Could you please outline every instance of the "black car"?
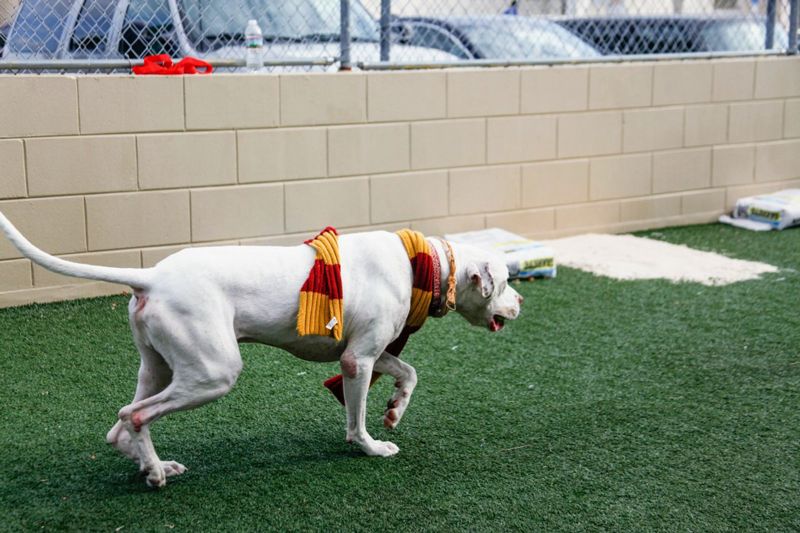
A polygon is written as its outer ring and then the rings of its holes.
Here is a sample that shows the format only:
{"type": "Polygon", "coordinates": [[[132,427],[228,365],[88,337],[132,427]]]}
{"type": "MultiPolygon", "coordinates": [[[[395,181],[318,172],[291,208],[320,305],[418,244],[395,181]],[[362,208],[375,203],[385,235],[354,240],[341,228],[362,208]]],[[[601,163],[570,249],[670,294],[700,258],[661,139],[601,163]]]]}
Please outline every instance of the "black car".
{"type": "MultiPolygon", "coordinates": [[[[604,55],[620,55],[694,53],[730,51],[754,51],[765,50],[766,34],[765,19],[756,17],[689,15],[666,15],[662,16],[620,16],[553,19],[557,23],[593,45],[604,55]]],[[[773,49],[784,50],[788,47],[788,34],[781,26],[775,25],[773,49]]]]}

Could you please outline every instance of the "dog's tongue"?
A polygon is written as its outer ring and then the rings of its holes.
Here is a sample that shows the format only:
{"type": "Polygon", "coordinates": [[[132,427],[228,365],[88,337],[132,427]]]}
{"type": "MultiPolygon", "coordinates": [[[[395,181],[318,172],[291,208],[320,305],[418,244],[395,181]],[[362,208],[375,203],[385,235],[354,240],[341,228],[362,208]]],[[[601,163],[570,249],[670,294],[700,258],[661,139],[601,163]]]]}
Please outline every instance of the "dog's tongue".
{"type": "Polygon", "coordinates": [[[490,331],[495,332],[501,330],[503,326],[502,322],[493,317],[489,325],[489,327],[490,331]]]}

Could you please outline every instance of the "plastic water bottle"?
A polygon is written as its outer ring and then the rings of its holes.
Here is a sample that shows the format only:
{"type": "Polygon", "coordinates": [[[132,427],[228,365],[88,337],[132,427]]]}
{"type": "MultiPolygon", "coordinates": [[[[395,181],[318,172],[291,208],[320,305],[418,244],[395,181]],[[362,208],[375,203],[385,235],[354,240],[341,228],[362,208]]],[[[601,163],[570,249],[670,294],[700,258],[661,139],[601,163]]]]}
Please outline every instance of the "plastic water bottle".
{"type": "Polygon", "coordinates": [[[249,70],[255,72],[260,70],[263,66],[263,35],[256,19],[250,19],[247,24],[245,31],[246,61],[246,65],[249,70]]]}

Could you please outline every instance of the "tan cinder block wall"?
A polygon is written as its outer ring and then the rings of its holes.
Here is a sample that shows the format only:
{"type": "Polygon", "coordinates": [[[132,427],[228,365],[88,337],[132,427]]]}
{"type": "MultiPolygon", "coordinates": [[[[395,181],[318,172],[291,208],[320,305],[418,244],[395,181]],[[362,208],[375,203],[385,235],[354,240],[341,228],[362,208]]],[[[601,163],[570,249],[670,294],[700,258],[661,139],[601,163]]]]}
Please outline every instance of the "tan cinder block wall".
{"type": "MultiPolygon", "coordinates": [[[[33,242],[49,252],[78,261],[117,266],[148,267],[186,246],[296,244],[330,224],[345,232],[410,227],[432,235],[497,226],[531,237],[546,238],[585,232],[620,232],[714,220],[740,196],[800,185],[800,58],[761,58],[499,69],[373,73],[191,76],[187,77],[69,76],[0,76],[0,208],[33,242]]],[[[34,266],[0,238],[0,307],[117,292],[125,288],[60,277],[34,266]]]]}

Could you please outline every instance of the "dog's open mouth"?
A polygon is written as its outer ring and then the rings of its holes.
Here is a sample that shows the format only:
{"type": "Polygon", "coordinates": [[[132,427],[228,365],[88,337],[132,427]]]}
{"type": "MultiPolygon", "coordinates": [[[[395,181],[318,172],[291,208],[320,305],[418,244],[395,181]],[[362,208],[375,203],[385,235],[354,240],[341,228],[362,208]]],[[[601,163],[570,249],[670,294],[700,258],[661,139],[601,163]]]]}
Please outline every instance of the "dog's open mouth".
{"type": "Polygon", "coordinates": [[[504,327],[505,317],[498,315],[493,315],[492,319],[488,325],[490,331],[495,332],[500,331],[504,327]]]}

